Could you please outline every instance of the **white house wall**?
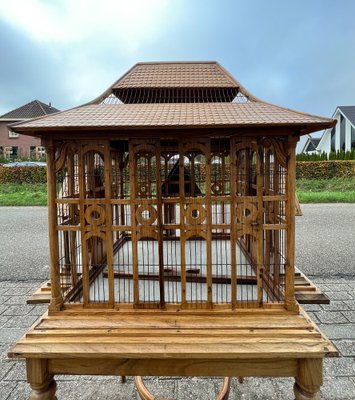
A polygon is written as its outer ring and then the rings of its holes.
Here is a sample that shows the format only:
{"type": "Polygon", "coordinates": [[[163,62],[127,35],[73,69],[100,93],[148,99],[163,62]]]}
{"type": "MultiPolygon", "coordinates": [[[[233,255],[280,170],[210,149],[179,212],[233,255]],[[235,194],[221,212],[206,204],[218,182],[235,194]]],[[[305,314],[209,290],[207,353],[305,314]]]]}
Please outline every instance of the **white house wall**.
{"type": "MultiPolygon", "coordinates": [[[[345,151],[351,151],[351,127],[353,126],[346,116],[337,108],[334,114],[333,113],[333,117],[338,121],[335,127],[335,151],[341,150],[340,145],[340,116],[342,115],[345,120],[345,151]]],[[[324,152],[328,154],[331,152],[331,135],[332,129],[326,129],[317,147],[317,153],[321,153],[324,152]]]]}

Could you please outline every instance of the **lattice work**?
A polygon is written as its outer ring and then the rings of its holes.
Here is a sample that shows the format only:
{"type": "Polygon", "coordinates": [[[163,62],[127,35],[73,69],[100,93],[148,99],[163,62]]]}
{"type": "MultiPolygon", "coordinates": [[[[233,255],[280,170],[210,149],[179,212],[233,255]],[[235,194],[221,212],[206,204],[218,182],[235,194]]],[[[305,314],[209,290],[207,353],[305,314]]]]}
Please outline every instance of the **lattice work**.
{"type": "Polygon", "coordinates": [[[158,88],[154,89],[150,88],[132,88],[128,89],[115,89],[100,100],[99,104],[106,104],[110,105],[121,104],[163,103],[223,103],[227,102],[240,103],[246,103],[250,101],[247,95],[235,88],[158,88]]]}
{"type": "Polygon", "coordinates": [[[209,139],[156,140],[104,141],[100,143],[84,143],[79,146],[57,145],[57,197],[58,233],[62,292],[68,303],[75,302],[87,306],[154,308],[178,307],[183,308],[212,308],[259,307],[267,304],[284,302],[287,248],[286,189],[287,169],[286,144],[282,139],[223,137],[209,139]]]}

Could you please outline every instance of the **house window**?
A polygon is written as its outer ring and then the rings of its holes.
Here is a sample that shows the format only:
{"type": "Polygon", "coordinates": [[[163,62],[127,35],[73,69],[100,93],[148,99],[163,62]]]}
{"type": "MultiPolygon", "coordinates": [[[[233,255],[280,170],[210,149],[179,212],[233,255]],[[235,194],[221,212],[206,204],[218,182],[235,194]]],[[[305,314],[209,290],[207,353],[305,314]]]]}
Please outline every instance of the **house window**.
{"type": "Polygon", "coordinates": [[[19,134],[15,132],[14,132],[11,130],[9,130],[8,133],[9,138],[18,138],[19,136],[19,134]]]}
{"type": "Polygon", "coordinates": [[[30,158],[33,159],[36,157],[36,146],[30,146],[30,158]]]}
{"type": "Polygon", "coordinates": [[[352,125],[351,130],[351,148],[354,149],[355,149],[355,129],[352,125]]]}
{"type": "Polygon", "coordinates": [[[3,146],[0,146],[0,157],[3,157],[4,153],[4,149],[3,146]]]}
{"type": "Polygon", "coordinates": [[[340,119],[340,150],[346,151],[345,150],[345,120],[343,116],[341,114],[340,119]]]}
{"type": "Polygon", "coordinates": [[[17,158],[18,154],[18,147],[16,146],[12,146],[12,158],[15,159],[17,158]]]}
{"type": "Polygon", "coordinates": [[[335,150],[335,128],[333,127],[331,131],[331,151],[334,152],[335,150]]]}
{"type": "Polygon", "coordinates": [[[18,151],[18,147],[16,146],[7,146],[9,147],[4,147],[4,156],[5,158],[9,158],[16,159],[17,157],[18,151]]]}
{"type": "Polygon", "coordinates": [[[45,147],[41,146],[37,146],[36,149],[36,156],[39,158],[41,158],[45,157],[46,153],[45,152],[45,147]]]}

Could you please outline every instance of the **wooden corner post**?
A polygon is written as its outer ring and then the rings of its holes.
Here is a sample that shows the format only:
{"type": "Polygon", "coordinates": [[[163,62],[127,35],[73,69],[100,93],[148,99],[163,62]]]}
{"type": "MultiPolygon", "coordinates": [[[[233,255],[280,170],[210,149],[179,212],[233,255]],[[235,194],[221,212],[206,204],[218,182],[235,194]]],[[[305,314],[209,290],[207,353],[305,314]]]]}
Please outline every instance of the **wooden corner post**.
{"type": "Polygon", "coordinates": [[[286,188],[287,197],[286,214],[287,229],[286,244],[286,263],[285,267],[286,269],[285,273],[286,277],[285,288],[285,303],[287,310],[294,311],[298,311],[298,306],[295,299],[294,288],[295,260],[295,211],[296,169],[296,146],[298,141],[298,137],[289,136],[287,143],[287,165],[286,188]]]}
{"type": "Polygon", "coordinates": [[[60,274],[59,265],[59,256],[58,239],[57,224],[56,199],[56,177],[55,154],[55,150],[53,140],[46,142],[47,160],[47,175],[48,197],[48,213],[49,235],[50,267],[51,289],[51,300],[49,306],[49,310],[53,311],[57,311],[61,309],[63,304],[63,300],[61,292],[60,274]]]}

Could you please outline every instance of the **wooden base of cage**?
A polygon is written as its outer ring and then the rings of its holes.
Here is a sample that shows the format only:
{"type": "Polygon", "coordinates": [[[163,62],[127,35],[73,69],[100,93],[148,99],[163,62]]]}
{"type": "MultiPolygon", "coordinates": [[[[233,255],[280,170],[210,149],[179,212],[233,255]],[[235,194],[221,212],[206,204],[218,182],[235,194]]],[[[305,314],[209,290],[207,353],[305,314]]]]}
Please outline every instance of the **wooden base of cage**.
{"type": "MultiPolygon", "coordinates": [[[[169,399],[161,397],[157,397],[150,392],[145,385],[141,376],[136,376],[135,379],[135,385],[137,389],[137,391],[139,395],[142,400],[169,400],[169,399]]],[[[231,380],[231,378],[227,377],[225,377],[221,388],[216,398],[216,400],[228,400],[229,396],[231,380]]]]}
{"type": "Polygon", "coordinates": [[[229,311],[187,311],[175,312],[151,310],[141,311],[125,311],[91,310],[81,311],[73,309],[43,315],[39,321],[15,346],[9,355],[13,358],[26,358],[28,379],[33,391],[31,400],[53,400],[55,395],[54,375],[59,374],[84,375],[149,376],[181,376],[262,377],[296,377],[295,391],[297,399],[316,399],[322,382],[322,358],[337,355],[337,350],[321,333],[302,309],[300,313],[290,312],[280,309],[265,309],[229,311]]]}

